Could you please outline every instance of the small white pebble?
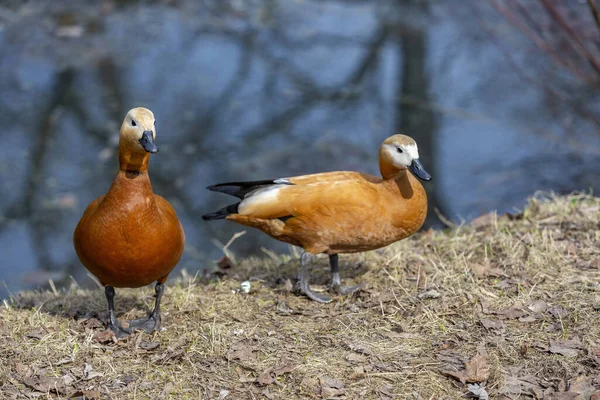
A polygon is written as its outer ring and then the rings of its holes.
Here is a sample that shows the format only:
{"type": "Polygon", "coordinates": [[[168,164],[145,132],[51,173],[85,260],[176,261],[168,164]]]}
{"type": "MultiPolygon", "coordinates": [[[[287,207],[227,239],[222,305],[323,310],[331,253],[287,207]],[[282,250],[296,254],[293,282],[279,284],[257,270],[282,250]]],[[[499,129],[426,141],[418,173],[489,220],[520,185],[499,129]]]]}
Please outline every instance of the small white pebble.
{"type": "Polygon", "coordinates": [[[240,288],[241,292],[245,293],[249,293],[251,289],[251,284],[249,281],[245,281],[240,284],[240,288]]]}

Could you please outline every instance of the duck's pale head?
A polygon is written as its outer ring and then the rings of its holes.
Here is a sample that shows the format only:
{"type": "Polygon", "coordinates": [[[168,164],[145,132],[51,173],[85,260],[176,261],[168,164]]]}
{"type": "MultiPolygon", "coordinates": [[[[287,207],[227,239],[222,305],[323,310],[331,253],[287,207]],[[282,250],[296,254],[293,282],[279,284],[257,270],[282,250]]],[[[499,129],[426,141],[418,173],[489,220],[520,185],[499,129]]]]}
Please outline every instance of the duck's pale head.
{"type": "Polygon", "coordinates": [[[121,127],[120,136],[120,140],[130,147],[132,151],[158,153],[158,148],[154,142],[156,138],[155,118],[152,112],[147,108],[139,107],[130,110],[126,116],[121,127]]]}
{"type": "Polygon", "coordinates": [[[153,154],[158,152],[158,148],[155,143],[156,135],[155,119],[154,115],[148,108],[138,107],[130,110],[127,114],[121,126],[120,133],[119,148],[121,168],[125,170],[138,170],[143,171],[147,169],[149,154],[153,154]]]}
{"type": "Polygon", "coordinates": [[[380,170],[383,178],[388,179],[393,177],[399,172],[408,169],[417,177],[425,181],[431,180],[431,175],[425,171],[419,159],[419,154],[416,142],[411,137],[404,135],[398,134],[387,138],[382,144],[380,148],[379,157],[380,170]]]}

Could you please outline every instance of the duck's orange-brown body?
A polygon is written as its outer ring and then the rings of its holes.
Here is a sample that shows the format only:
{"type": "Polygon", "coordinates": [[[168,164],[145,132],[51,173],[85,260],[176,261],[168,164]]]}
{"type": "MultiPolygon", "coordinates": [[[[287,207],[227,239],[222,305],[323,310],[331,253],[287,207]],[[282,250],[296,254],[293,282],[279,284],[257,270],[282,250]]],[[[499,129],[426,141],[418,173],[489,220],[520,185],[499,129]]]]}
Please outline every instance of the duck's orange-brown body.
{"type": "Polygon", "coordinates": [[[81,261],[100,281],[102,285],[110,285],[116,287],[141,287],[156,281],[164,283],[172,269],[176,266],[183,252],[185,239],[184,232],[173,208],[164,198],[153,193],[151,183],[147,172],[131,173],[120,170],[117,175],[108,193],[92,202],[86,210],[75,231],[74,238],[75,249],[81,261]]]}
{"type": "Polygon", "coordinates": [[[259,229],[276,239],[302,247],[312,254],[325,253],[330,254],[360,252],[379,248],[404,238],[414,233],[423,225],[427,212],[427,200],[425,190],[419,181],[407,170],[395,174],[392,179],[383,179],[371,175],[354,172],[342,172],[326,173],[287,178],[291,185],[282,185],[273,191],[272,196],[256,193],[261,201],[241,203],[237,214],[229,214],[226,219],[259,229]]]}

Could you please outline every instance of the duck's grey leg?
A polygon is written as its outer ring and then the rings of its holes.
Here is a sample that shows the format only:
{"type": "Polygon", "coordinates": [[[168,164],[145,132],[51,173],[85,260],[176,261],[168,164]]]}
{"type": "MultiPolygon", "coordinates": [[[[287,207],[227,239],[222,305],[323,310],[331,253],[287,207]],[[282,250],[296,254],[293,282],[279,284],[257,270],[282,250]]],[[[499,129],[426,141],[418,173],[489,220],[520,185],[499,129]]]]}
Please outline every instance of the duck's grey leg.
{"type": "Polygon", "coordinates": [[[108,303],[109,313],[109,317],[108,328],[112,330],[117,338],[128,336],[131,332],[121,326],[118,320],[115,316],[114,309],[114,302],[115,290],[113,286],[107,285],[105,288],[105,295],[108,303]]]}
{"type": "Polygon", "coordinates": [[[331,269],[331,286],[337,293],[341,295],[345,295],[350,294],[363,287],[364,284],[355,285],[355,286],[346,287],[341,284],[341,280],[339,272],[338,257],[337,253],[329,256],[331,269]]]}
{"type": "Polygon", "coordinates": [[[153,310],[151,314],[146,318],[139,319],[133,320],[129,322],[131,329],[137,329],[147,331],[145,332],[150,333],[159,329],[161,320],[160,313],[160,304],[164,290],[164,284],[157,282],[155,289],[156,296],[155,305],[153,310]]]}
{"type": "Polygon", "coordinates": [[[318,294],[312,291],[309,286],[308,273],[308,263],[311,255],[306,252],[303,252],[300,259],[301,268],[300,270],[299,281],[300,289],[301,293],[305,295],[312,300],[316,301],[320,303],[328,303],[332,301],[332,299],[326,296],[318,294]]]}

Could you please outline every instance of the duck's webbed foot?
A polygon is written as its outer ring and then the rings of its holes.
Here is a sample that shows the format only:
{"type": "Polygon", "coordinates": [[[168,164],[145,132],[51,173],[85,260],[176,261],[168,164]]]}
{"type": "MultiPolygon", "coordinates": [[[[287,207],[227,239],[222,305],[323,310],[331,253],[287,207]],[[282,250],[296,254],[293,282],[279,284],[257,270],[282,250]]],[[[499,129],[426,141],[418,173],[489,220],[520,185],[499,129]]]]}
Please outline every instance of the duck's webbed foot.
{"type": "Polygon", "coordinates": [[[352,286],[342,286],[339,273],[332,273],[332,277],[331,288],[333,290],[340,295],[347,295],[351,294],[364,287],[365,283],[352,286]]]}
{"type": "Polygon", "coordinates": [[[150,314],[147,318],[142,318],[129,321],[129,325],[131,330],[143,330],[147,333],[151,333],[158,330],[160,326],[160,315],[155,315],[150,314]]]}
{"type": "Polygon", "coordinates": [[[131,330],[143,330],[147,333],[151,333],[158,330],[160,326],[161,319],[160,314],[160,304],[163,292],[164,292],[164,285],[158,281],[155,288],[156,297],[155,306],[151,314],[147,318],[143,318],[129,321],[129,325],[131,330]]]}
{"type": "Polygon", "coordinates": [[[118,339],[123,338],[129,336],[132,332],[128,329],[125,328],[121,326],[118,320],[116,324],[112,324],[110,323],[108,324],[108,328],[114,333],[116,338],[118,339]]]}
{"type": "Polygon", "coordinates": [[[107,299],[109,310],[109,320],[107,326],[115,335],[117,339],[125,337],[131,334],[131,332],[129,329],[123,328],[118,320],[115,316],[114,309],[114,301],[115,291],[112,286],[105,286],[105,295],[107,299]]]}
{"type": "Polygon", "coordinates": [[[339,272],[338,257],[337,253],[329,256],[330,260],[331,272],[331,288],[339,294],[342,295],[346,295],[351,294],[365,286],[365,284],[360,284],[352,286],[343,286],[341,282],[341,278],[339,272]]]}
{"type": "Polygon", "coordinates": [[[328,303],[333,300],[327,296],[315,293],[310,289],[308,277],[308,261],[310,257],[309,253],[303,252],[301,258],[300,262],[301,266],[299,284],[299,288],[301,293],[305,295],[312,300],[321,303],[328,303]]]}

